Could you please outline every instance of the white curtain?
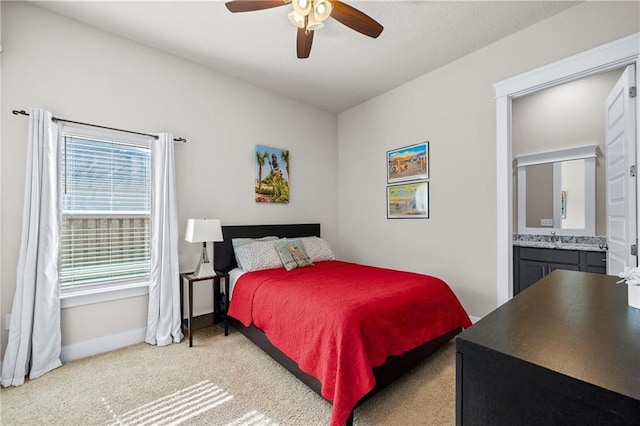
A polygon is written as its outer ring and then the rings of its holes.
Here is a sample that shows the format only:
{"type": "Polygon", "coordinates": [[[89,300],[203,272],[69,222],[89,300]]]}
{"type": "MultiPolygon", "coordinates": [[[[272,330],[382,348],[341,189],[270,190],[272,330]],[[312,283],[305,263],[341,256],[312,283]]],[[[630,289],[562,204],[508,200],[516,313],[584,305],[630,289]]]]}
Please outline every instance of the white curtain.
{"type": "Polygon", "coordinates": [[[152,190],[151,225],[151,266],[149,290],[149,300],[146,339],[147,343],[163,346],[179,342],[183,336],[181,328],[178,252],[178,230],[173,135],[166,133],[158,134],[159,139],[152,142],[151,155],[152,190]]]}
{"type": "Polygon", "coordinates": [[[43,110],[30,108],[26,174],[21,243],[17,271],[16,289],[13,302],[8,342],[3,361],[0,384],[5,387],[23,385],[27,373],[32,380],[60,366],[61,340],[58,265],[60,222],[60,207],[58,173],[60,137],[60,126],[52,121],[52,114],[43,110]]]}

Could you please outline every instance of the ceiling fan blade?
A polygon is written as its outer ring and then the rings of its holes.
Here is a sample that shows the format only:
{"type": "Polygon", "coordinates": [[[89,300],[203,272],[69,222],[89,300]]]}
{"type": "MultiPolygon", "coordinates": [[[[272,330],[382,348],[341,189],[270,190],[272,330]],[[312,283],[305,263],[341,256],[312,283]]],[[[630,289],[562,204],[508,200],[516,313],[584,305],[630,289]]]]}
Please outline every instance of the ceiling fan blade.
{"type": "Polygon", "coordinates": [[[266,9],[282,6],[291,2],[287,0],[233,0],[225,3],[228,10],[232,12],[245,12],[266,9]]]}
{"type": "Polygon", "coordinates": [[[333,6],[333,8],[330,16],[350,28],[363,34],[373,38],[377,38],[383,30],[383,26],[372,18],[360,11],[338,0],[330,0],[333,6]]]}
{"type": "Polygon", "coordinates": [[[298,28],[297,37],[297,57],[300,59],[305,59],[309,57],[313,41],[314,31],[308,31],[303,28],[298,28]]]}

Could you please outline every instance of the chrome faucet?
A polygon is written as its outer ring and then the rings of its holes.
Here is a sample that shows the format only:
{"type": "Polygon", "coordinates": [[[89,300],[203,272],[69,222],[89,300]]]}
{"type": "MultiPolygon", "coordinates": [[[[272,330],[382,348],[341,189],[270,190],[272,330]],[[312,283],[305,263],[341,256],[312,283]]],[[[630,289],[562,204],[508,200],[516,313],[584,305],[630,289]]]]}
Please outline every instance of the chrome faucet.
{"type": "Polygon", "coordinates": [[[552,231],[551,234],[551,241],[554,242],[559,242],[560,240],[560,236],[556,235],[555,231],[552,231]]]}

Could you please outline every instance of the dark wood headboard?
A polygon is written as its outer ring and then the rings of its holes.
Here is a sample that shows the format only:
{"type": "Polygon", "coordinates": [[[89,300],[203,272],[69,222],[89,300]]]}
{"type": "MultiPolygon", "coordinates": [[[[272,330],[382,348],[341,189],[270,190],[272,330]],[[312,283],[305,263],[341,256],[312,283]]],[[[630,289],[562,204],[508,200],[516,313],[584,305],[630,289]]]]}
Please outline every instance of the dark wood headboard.
{"type": "Polygon", "coordinates": [[[237,267],[232,244],[232,238],[259,238],[265,236],[274,236],[292,238],[296,237],[315,236],[320,237],[320,223],[314,224],[293,224],[271,225],[242,225],[222,226],[223,237],[224,241],[214,243],[214,268],[216,271],[227,272],[237,267]]]}

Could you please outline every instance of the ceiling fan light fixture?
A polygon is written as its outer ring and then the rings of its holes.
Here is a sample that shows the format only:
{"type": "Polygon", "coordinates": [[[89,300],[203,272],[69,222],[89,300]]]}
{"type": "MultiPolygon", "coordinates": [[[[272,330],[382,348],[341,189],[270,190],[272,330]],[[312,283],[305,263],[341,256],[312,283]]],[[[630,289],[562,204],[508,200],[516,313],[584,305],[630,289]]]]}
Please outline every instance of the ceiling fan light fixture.
{"type": "Polygon", "coordinates": [[[300,28],[305,28],[305,17],[300,15],[294,10],[295,11],[291,11],[288,15],[289,20],[297,27],[300,28]]]}
{"type": "Polygon", "coordinates": [[[308,23],[306,29],[308,31],[315,31],[319,29],[323,28],[324,24],[323,22],[317,21],[311,18],[309,18],[308,23]]]}
{"type": "Polygon", "coordinates": [[[340,0],[228,0],[225,4],[228,10],[234,13],[269,9],[291,4],[292,10],[287,14],[288,18],[297,28],[297,37],[296,42],[298,59],[304,59],[309,57],[315,31],[323,27],[326,20],[330,17],[349,28],[371,38],[377,38],[383,30],[383,26],[364,13],[340,0]]]}
{"type": "Polygon", "coordinates": [[[317,17],[315,13],[310,13],[307,17],[307,21],[306,30],[309,31],[314,31],[319,29],[323,27],[325,25],[324,24],[321,19],[320,21],[317,17]]]}
{"type": "Polygon", "coordinates": [[[313,5],[315,17],[318,21],[324,21],[331,15],[332,9],[332,5],[329,1],[325,0],[316,0],[313,5]]]}
{"type": "Polygon", "coordinates": [[[292,4],[294,11],[298,13],[299,15],[304,16],[308,15],[312,9],[312,0],[292,0],[292,4]]]}

